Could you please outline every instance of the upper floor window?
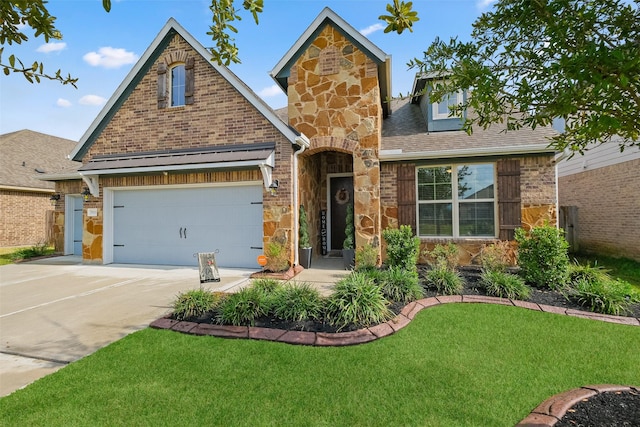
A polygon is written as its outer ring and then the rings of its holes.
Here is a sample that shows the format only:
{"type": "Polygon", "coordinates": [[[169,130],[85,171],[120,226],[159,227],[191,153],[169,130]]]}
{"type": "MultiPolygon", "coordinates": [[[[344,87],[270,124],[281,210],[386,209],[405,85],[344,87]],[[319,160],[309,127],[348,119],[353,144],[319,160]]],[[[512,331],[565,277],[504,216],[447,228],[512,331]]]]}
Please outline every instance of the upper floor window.
{"type": "Polygon", "coordinates": [[[458,105],[463,103],[463,96],[462,92],[457,92],[455,93],[450,93],[444,96],[443,97],[440,102],[432,104],[432,119],[434,120],[445,119],[449,118],[450,111],[450,107],[453,106],[458,105]]]}
{"type": "Polygon", "coordinates": [[[422,167],[417,169],[417,195],[418,205],[417,219],[418,235],[423,236],[464,237],[495,237],[496,223],[495,172],[494,164],[450,164],[452,165],[422,167]]]}
{"type": "Polygon", "coordinates": [[[185,65],[181,64],[175,66],[171,68],[171,84],[170,88],[171,92],[171,106],[180,106],[185,105],[185,96],[186,80],[185,65]]]}

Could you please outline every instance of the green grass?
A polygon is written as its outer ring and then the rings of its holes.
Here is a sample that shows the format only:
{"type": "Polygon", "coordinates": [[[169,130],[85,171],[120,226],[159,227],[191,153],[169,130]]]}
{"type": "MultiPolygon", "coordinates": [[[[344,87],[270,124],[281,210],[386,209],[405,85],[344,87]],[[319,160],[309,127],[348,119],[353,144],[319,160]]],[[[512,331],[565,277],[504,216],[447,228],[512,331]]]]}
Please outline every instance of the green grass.
{"type": "Polygon", "coordinates": [[[421,311],[410,325],[392,336],[363,345],[332,348],[317,348],[258,341],[189,336],[169,331],[147,329],[139,331],[0,400],[0,418],[6,426],[40,425],[55,426],[94,425],[186,425],[254,426],[275,425],[300,426],[407,426],[513,426],[550,395],[588,384],[617,384],[640,385],[639,328],[495,305],[450,304],[421,311]]]}
{"type": "Polygon", "coordinates": [[[607,270],[612,277],[621,279],[630,283],[640,289],[640,262],[625,258],[616,258],[602,255],[586,254],[581,254],[574,257],[582,264],[586,264],[588,263],[592,265],[597,262],[597,265],[602,267],[607,270]]]}
{"type": "Polygon", "coordinates": [[[27,259],[44,255],[49,255],[54,253],[54,249],[55,248],[43,245],[33,245],[35,246],[15,247],[10,247],[0,248],[0,266],[14,263],[17,260],[27,259]]]}

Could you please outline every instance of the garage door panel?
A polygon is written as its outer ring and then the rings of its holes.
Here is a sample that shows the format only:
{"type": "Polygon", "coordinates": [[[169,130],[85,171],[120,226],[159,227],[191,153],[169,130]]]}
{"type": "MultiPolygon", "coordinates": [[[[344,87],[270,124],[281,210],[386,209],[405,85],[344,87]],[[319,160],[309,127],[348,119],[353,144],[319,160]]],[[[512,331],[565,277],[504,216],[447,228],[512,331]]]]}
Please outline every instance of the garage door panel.
{"type": "Polygon", "coordinates": [[[235,186],[229,187],[191,188],[146,190],[123,190],[114,192],[114,263],[129,263],[183,265],[197,265],[197,259],[193,255],[199,252],[219,251],[216,259],[220,267],[256,267],[256,256],[261,253],[262,239],[262,188],[258,186],[235,186]]]}

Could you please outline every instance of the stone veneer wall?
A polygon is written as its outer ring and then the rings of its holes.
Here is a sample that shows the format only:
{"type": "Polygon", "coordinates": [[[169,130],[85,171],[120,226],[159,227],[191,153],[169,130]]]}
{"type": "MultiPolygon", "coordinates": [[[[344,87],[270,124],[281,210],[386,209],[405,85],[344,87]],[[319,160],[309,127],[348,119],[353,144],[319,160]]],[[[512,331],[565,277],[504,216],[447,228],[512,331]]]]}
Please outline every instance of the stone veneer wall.
{"type": "MultiPolygon", "coordinates": [[[[537,156],[520,158],[520,167],[521,207],[522,224],[525,229],[543,224],[548,221],[551,225],[556,225],[557,218],[555,193],[556,189],[556,175],[552,155],[537,156]]],[[[397,173],[398,163],[385,163],[381,166],[381,207],[382,217],[381,221],[383,229],[389,227],[393,228],[398,227],[397,194],[397,173]]],[[[483,245],[493,242],[495,240],[475,239],[421,238],[421,254],[419,262],[423,263],[427,261],[424,252],[432,249],[438,243],[442,244],[452,241],[458,245],[461,250],[461,265],[478,263],[478,256],[483,245]]]]}
{"type": "Polygon", "coordinates": [[[51,193],[8,190],[2,189],[0,193],[0,213],[0,246],[20,246],[47,243],[49,237],[47,216],[53,209],[50,202],[51,193]]]}
{"type": "Polygon", "coordinates": [[[578,206],[578,242],[581,251],[600,253],[631,258],[640,261],[640,158],[559,178],[559,198],[561,206],[578,206]]]}
{"type": "MultiPolygon", "coordinates": [[[[163,53],[141,79],[116,112],[82,160],[86,162],[96,155],[140,152],[225,145],[276,142],[274,178],[280,181],[276,196],[263,190],[264,245],[272,241],[285,243],[293,260],[293,242],[291,234],[293,229],[291,167],[292,145],[269,121],[201,57],[177,34],[163,53]],[[195,77],[194,104],[158,109],[157,91],[158,64],[163,62],[170,66],[176,58],[182,59],[195,57],[194,73],[195,77]]],[[[98,216],[84,219],[83,254],[84,261],[90,263],[102,263],[103,187],[202,183],[244,180],[263,180],[258,168],[250,171],[217,172],[144,176],[113,178],[100,177],[100,197],[90,197],[84,208],[98,208],[98,216]]],[[[58,206],[57,225],[64,208],[63,204],[58,206]]]]}
{"type": "Polygon", "coordinates": [[[311,141],[309,155],[323,151],[337,151],[353,155],[354,193],[354,216],[356,232],[356,248],[368,242],[378,246],[380,233],[379,163],[378,158],[381,136],[382,110],[376,64],[353,45],[333,26],[327,25],[322,29],[317,37],[291,68],[288,83],[288,113],[290,125],[306,135],[311,141]]]}

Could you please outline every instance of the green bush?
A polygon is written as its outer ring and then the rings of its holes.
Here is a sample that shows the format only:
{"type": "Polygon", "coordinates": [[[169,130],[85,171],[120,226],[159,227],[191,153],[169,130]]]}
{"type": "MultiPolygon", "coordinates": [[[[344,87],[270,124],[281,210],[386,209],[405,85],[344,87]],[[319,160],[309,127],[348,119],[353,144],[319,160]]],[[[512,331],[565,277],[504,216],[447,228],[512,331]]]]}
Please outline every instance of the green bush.
{"type": "Polygon", "coordinates": [[[392,267],[387,270],[382,271],[379,278],[383,293],[387,299],[392,301],[406,303],[420,299],[424,296],[423,288],[419,285],[419,279],[417,271],[407,270],[397,267],[392,267]]]}
{"type": "Polygon", "coordinates": [[[596,262],[592,265],[588,263],[584,265],[579,264],[575,259],[573,263],[569,265],[569,282],[572,283],[582,279],[592,282],[610,280],[611,278],[607,270],[598,266],[596,262]]]}
{"type": "Polygon", "coordinates": [[[251,284],[252,287],[257,290],[262,291],[267,294],[271,294],[276,292],[282,287],[282,283],[278,280],[266,278],[261,278],[263,279],[258,279],[254,280],[251,284]]]}
{"type": "Polygon", "coordinates": [[[436,289],[437,293],[447,295],[460,294],[464,287],[464,280],[460,274],[455,270],[440,266],[427,271],[426,276],[426,282],[428,287],[432,287],[436,289]]]}
{"type": "Polygon", "coordinates": [[[378,250],[370,244],[366,244],[357,249],[355,253],[356,266],[356,270],[371,270],[377,268],[378,256],[378,250]]]}
{"type": "Polygon", "coordinates": [[[628,312],[629,306],[633,303],[640,302],[640,294],[627,282],[617,279],[598,280],[592,281],[585,278],[580,278],[573,282],[569,294],[569,298],[588,308],[592,311],[605,314],[618,315],[628,312]]]}
{"type": "Polygon", "coordinates": [[[176,319],[181,320],[200,316],[214,309],[219,299],[215,294],[208,290],[207,290],[201,288],[199,289],[190,290],[179,294],[173,304],[173,315],[176,319]]]}
{"type": "Polygon", "coordinates": [[[386,321],[392,317],[392,313],[388,307],[389,302],[385,298],[380,287],[372,279],[362,272],[353,272],[344,278],[337,282],[333,294],[327,299],[327,317],[330,323],[340,330],[351,324],[361,327],[366,327],[386,321]]]}
{"type": "Polygon", "coordinates": [[[567,284],[569,271],[568,244],[562,235],[564,231],[548,225],[533,228],[527,233],[522,227],[515,230],[515,239],[518,244],[518,263],[521,269],[521,273],[526,282],[538,288],[545,289],[561,290],[567,284]]]}
{"type": "Polygon", "coordinates": [[[307,248],[311,247],[310,239],[309,234],[309,228],[306,211],[303,205],[300,205],[299,210],[299,240],[298,244],[300,248],[307,248]]]}
{"type": "Polygon", "coordinates": [[[386,243],[386,250],[387,264],[391,267],[400,267],[409,270],[416,270],[420,244],[420,239],[416,236],[414,236],[410,225],[402,225],[397,229],[388,228],[383,231],[383,237],[386,243]]]}
{"type": "Polygon", "coordinates": [[[299,321],[320,319],[323,314],[324,302],[318,290],[307,283],[294,283],[285,285],[274,295],[272,311],[277,318],[288,321],[299,321]]]}
{"type": "Polygon", "coordinates": [[[483,271],[506,271],[507,268],[514,263],[516,255],[514,254],[514,250],[509,241],[497,241],[491,244],[482,246],[480,258],[483,271]]]}
{"type": "Polygon", "coordinates": [[[483,272],[480,279],[481,283],[485,288],[488,294],[496,297],[523,300],[527,300],[531,294],[531,290],[525,283],[524,279],[516,275],[497,270],[489,270],[483,272]]]}
{"type": "Polygon", "coordinates": [[[289,258],[287,249],[284,244],[277,242],[270,242],[267,246],[265,253],[267,259],[267,263],[265,266],[266,269],[273,272],[279,272],[286,271],[289,267],[289,258]]]}
{"type": "Polygon", "coordinates": [[[343,249],[355,249],[354,237],[355,239],[354,217],[353,204],[349,204],[346,209],[345,226],[345,238],[343,242],[343,249]]]}
{"type": "Polygon", "coordinates": [[[231,294],[221,302],[217,319],[221,324],[242,325],[253,325],[256,319],[267,314],[271,311],[272,299],[271,295],[258,287],[249,286],[231,294]]]}
{"type": "Polygon", "coordinates": [[[445,268],[451,270],[455,270],[459,262],[459,247],[450,241],[447,245],[438,244],[437,243],[431,251],[425,251],[425,253],[430,260],[430,265],[434,268],[445,268]]]}
{"type": "Polygon", "coordinates": [[[23,248],[19,249],[12,253],[10,257],[12,261],[27,259],[51,254],[55,251],[53,248],[44,243],[40,243],[35,245],[28,248],[23,248]]]}

